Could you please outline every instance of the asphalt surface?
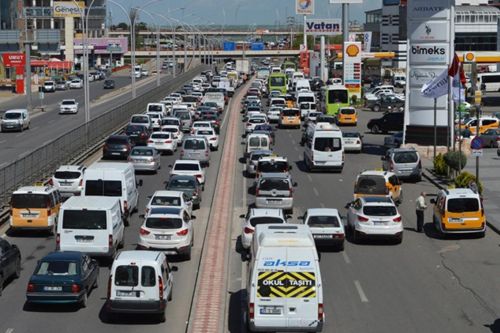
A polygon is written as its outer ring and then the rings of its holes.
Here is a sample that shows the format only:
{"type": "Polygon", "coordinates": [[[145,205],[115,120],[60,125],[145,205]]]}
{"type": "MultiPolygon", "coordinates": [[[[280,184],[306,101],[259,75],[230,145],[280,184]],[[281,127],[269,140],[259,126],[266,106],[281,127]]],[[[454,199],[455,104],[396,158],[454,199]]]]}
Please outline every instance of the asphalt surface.
{"type": "MultiPolygon", "coordinates": [[[[194,217],[195,239],[191,261],[180,261],[175,256],[170,258],[172,265],[178,266],[178,271],[174,273],[173,301],[167,304],[166,323],[159,323],[157,316],[128,316],[119,317],[117,322],[109,323],[104,309],[110,268],[101,264],[98,285],[100,286],[90,294],[87,307],[82,309],[71,306],[44,306],[32,308],[25,306],[25,291],[30,276],[33,272],[37,261],[55,248],[55,238],[40,234],[30,234],[2,235],[10,242],[19,245],[22,255],[22,273],[20,279],[12,281],[6,285],[0,301],[0,332],[32,332],[35,326],[38,332],[109,332],[114,329],[124,332],[185,332],[194,294],[196,274],[198,270],[201,253],[220,163],[220,159],[226,131],[226,109],[221,130],[219,150],[212,152],[210,166],[206,171],[206,182],[200,209],[193,212],[194,217]]],[[[139,215],[144,213],[147,197],[157,190],[164,189],[164,181],[168,180],[169,166],[180,156],[177,152],[172,155],[161,157],[161,168],[157,175],[139,174],[137,180],[143,179],[143,185],[140,189],[139,212],[132,215],[130,224],[125,231],[125,250],[132,250],[136,248],[140,227],[142,220],[139,215]]],[[[98,154],[95,159],[101,158],[98,154]]]]}
{"type": "MultiPolygon", "coordinates": [[[[84,108],[84,94],[83,89],[73,89],[51,93],[45,93],[44,104],[45,112],[39,112],[33,115],[31,120],[30,129],[22,132],[10,132],[0,133],[0,167],[18,158],[24,154],[37,148],[47,142],[83,123],[85,119],[84,108]],[[58,104],[61,100],[67,98],[75,98],[79,104],[79,111],[76,115],[70,114],[58,114],[59,109],[58,104]]],[[[116,84],[116,89],[103,89],[103,80],[90,82],[90,96],[91,104],[90,115],[91,119],[111,109],[116,106],[131,100],[130,89],[125,88],[132,83],[127,71],[123,71],[110,77],[116,84]]],[[[137,80],[137,96],[156,86],[156,79],[152,77],[146,77],[137,80]]],[[[23,96],[18,99],[12,100],[2,104],[2,110],[26,107],[26,98],[23,96]]],[[[33,99],[34,105],[38,106],[38,95],[36,94],[33,99]]],[[[161,81],[165,81],[169,78],[164,75],[161,81]]]]}
{"type": "MultiPolygon", "coordinates": [[[[466,236],[439,238],[432,227],[432,213],[430,207],[425,214],[425,233],[416,233],[415,200],[422,190],[431,195],[437,192],[437,187],[425,180],[417,184],[403,183],[404,201],[399,207],[405,229],[403,243],[398,245],[382,240],[365,241],[355,245],[347,239],[344,252],[321,251],[321,271],[323,279],[326,324],[322,332],[500,332],[500,282],[498,275],[500,260],[498,254],[499,236],[490,230],[482,240],[466,236]]],[[[381,116],[375,113],[362,111],[357,127],[342,128],[347,131],[358,131],[364,133],[364,151],[360,154],[346,154],[346,163],[342,173],[305,172],[303,164],[303,148],[299,145],[301,130],[277,130],[274,150],[277,154],[286,156],[293,165],[292,178],[299,184],[294,193],[294,212],[291,223],[299,223],[297,217],[302,215],[307,208],[336,208],[345,216],[345,204],[352,200],[355,176],[363,170],[381,168],[383,135],[371,135],[366,128],[367,120],[381,116]]],[[[227,302],[229,308],[227,325],[230,332],[244,332],[243,311],[245,307],[246,263],[242,262],[239,247],[242,222],[238,215],[245,213],[254,200],[249,188],[253,183],[253,179],[245,179],[242,172],[244,166],[242,159],[238,170],[242,175],[235,183],[235,209],[232,225],[229,296],[227,302]]]]}

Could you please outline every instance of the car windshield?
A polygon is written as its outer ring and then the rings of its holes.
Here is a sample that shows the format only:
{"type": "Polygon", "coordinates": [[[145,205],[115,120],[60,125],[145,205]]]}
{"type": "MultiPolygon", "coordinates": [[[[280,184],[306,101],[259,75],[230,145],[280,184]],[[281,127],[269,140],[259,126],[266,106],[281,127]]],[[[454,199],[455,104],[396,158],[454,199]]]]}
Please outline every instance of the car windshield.
{"type": "Polygon", "coordinates": [[[393,158],[395,163],[399,164],[400,163],[415,163],[418,161],[418,157],[417,152],[412,151],[410,152],[397,152],[395,153],[393,158]]]}
{"type": "Polygon", "coordinates": [[[77,262],[71,261],[41,261],[36,270],[35,275],[43,275],[66,276],[72,276],[77,275],[77,266],[78,268],[77,262]]]}
{"type": "Polygon", "coordinates": [[[118,180],[119,181],[103,180],[87,180],[85,184],[85,195],[90,196],[107,196],[120,197],[122,194],[122,182],[118,180]]]}
{"type": "Polygon", "coordinates": [[[387,190],[384,177],[380,176],[360,176],[356,184],[354,189],[355,193],[364,194],[386,194],[387,190]]]}
{"type": "Polygon", "coordinates": [[[277,224],[284,223],[283,219],[276,217],[271,217],[265,216],[267,217],[255,217],[250,219],[250,225],[254,227],[259,224],[277,224]]]}
{"type": "Polygon", "coordinates": [[[195,123],[194,122],[193,127],[210,127],[210,124],[206,123],[197,123],[199,122],[195,123]]]}
{"type": "Polygon", "coordinates": [[[138,285],[138,276],[139,271],[138,266],[134,265],[121,265],[116,268],[115,273],[115,286],[126,286],[133,287],[138,285]]]}
{"type": "Polygon", "coordinates": [[[63,210],[63,230],[72,229],[97,230],[105,230],[107,226],[106,219],[106,211],[102,210],[63,210]]]}
{"type": "Polygon", "coordinates": [[[127,138],[123,138],[111,137],[113,138],[108,138],[106,142],[107,144],[118,145],[124,145],[128,143],[128,142],[127,138]]]}
{"type": "Polygon", "coordinates": [[[191,140],[186,140],[184,143],[184,149],[197,150],[204,150],[205,148],[205,142],[204,140],[190,139],[191,140]]]}
{"type": "Polygon", "coordinates": [[[281,111],[283,116],[291,117],[295,117],[300,116],[300,111],[295,109],[286,109],[281,111]]]}
{"type": "Polygon", "coordinates": [[[150,204],[154,206],[176,206],[176,207],[180,206],[181,202],[181,201],[180,197],[176,196],[154,196],[151,200],[150,204]]]}
{"type": "Polygon", "coordinates": [[[149,117],[143,116],[133,116],[131,120],[132,123],[149,123],[149,117]]]}
{"type": "Polygon", "coordinates": [[[342,90],[333,89],[328,91],[328,102],[331,103],[348,103],[348,92],[349,91],[340,89],[342,90]]]}
{"type": "Polygon", "coordinates": [[[20,119],[21,117],[21,113],[17,113],[9,112],[4,114],[4,119],[20,119]]]}
{"type": "Polygon", "coordinates": [[[191,188],[195,188],[196,186],[195,180],[193,179],[174,179],[168,182],[168,189],[174,189],[191,188]]]}
{"type": "Polygon", "coordinates": [[[370,216],[392,216],[397,215],[397,212],[395,207],[391,206],[370,206],[372,205],[363,207],[363,214],[370,216]]]}
{"type": "Polygon", "coordinates": [[[285,78],[281,76],[273,76],[270,78],[270,82],[269,85],[272,86],[284,86],[285,84],[285,78]]]}
{"type": "Polygon", "coordinates": [[[27,208],[45,208],[50,206],[49,196],[45,194],[38,194],[27,193],[23,194],[12,194],[11,204],[12,208],[16,208],[20,209],[27,208]]]}
{"type": "Polygon", "coordinates": [[[75,101],[69,100],[63,100],[61,104],[64,105],[75,105],[76,103],[75,101]]]}
{"type": "Polygon", "coordinates": [[[261,145],[263,146],[267,146],[267,139],[265,138],[255,137],[251,137],[249,140],[249,146],[252,147],[258,147],[261,145]]]}
{"type": "Polygon", "coordinates": [[[174,166],[174,170],[179,171],[199,171],[200,169],[198,164],[188,163],[176,163],[174,166]]]}
{"type": "Polygon", "coordinates": [[[81,175],[81,173],[76,171],[56,171],[54,175],[55,178],[58,179],[76,179],[80,177],[81,175]]]}
{"type": "Polygon", "coordinates": [[[132,125],[127,127],[125,132],[128,134],[134,134],[138,133],[143,132],[144,128],[143,126],[138,125],[136,126],[132,125]]]}
{"type": "Polygon", "coordinates": [[[318,137],[316,137],[314,143],[314,150],[324,152],[337,151],[341,150],[341,140],[340,138],[318,137]]]}
{"type": "Polygon", "coordinates": [[[148,107],[148,111],[153,111],[153,112],[157,111],[161,111],[163,110],[161,105],[149,105],[148,107]]]}
{"type": "Polygon", "coordinates": [[[344,132],[343,135],[344,138],[357,138],[359,137],[359,133],[349,132],[344,132]]]}
{"type": "Polygon", "coordinates": [[[287,179],[277,178],[265,178],[260,180],[259,185],[259,190],[264,191],[270,191],[274,190],[281,191],[286,191],[290,190],[290,185],[287,179]]]}
{"type": "Polygon", "coordinates": [[[187,120],[190,119],[190,114],[187,112],[180,112],[182,113],[177,113],[176,115],[179,119],[183,120],[187,120]]]}
{"type": "Polygon", "coordinates": [[[355,109],[347,108],[343,109],[340,109],[340,113],[347,115],[350,115],[355,114],[356,110],[355,112],[355,109]]]}
{"type": "Polygon", "coordinates": [[[479,200],[476,198],[455,198],[453,199],[449,199],[447,203],[447,210],[451,213],[475,212],[479,211],[479,200]]]}
{"type": "Polygon", "coordinates": [[[183,223],[182,219],[180,218],[172,218],[164,217],[160,218],[152,217],[148,217],[146,220],[145,225],[147,228],[160,229],[178,229],[182,227],[183,223]]]}
{"type": "Polygon", "coordinates": [[[308,220],[308,225],[311,227],[340,227],[340,223],[338,218],[336,217],[338,216],[310,216],[308,220]]]}
{"type": "Polygon", "coordinates": [[[132,156],[153,156],[153,150],[151,149],[133,149],[131,153],[132,156]]]}
{"type": "Polygon", "coordinates": [[[259,153],[257,154],[252,154],[250,158],[252,161],[256,161],[262,157],[267,156],[268,156],[272,153],[259,153]]]}

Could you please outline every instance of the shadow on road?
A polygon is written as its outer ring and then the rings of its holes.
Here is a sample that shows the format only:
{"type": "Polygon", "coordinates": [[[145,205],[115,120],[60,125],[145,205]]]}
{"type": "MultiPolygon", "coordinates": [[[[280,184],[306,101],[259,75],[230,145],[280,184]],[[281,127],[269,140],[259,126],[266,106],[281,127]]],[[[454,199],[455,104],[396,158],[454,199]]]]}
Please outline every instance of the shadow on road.
{"type": "Polygon", "coordinates": [[[239,333],[246,332],[244,320],[244,309],[246,309],[246,290],[242,289],[235,292],[230,292],[229,310],[228,317],[228,331],[234,333],[239,333]]]}
{"type": "Polygon", "coordinates": [[[500,319],[496,319],[493,324],[485,324],[484,326],[488,328],[489,328],[492,333],[500,333],[500,319]]]}

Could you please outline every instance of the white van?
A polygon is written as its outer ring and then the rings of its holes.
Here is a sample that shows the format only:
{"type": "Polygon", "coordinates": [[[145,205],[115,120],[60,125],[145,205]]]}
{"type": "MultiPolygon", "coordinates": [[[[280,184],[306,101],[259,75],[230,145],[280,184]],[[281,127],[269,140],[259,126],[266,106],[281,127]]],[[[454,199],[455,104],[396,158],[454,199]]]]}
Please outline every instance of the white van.
{"type": "Polygon", "coordinates": [[[298,79],[294,84],[295,87],[294,88],[295,96],[297,96],[299,92],[303,91],[308,92],[312,91],[311,90],[309,80],[305,79],[298,79]]]}
{"type": "Polygon", "coordinates": [[[30,125],[30,118],[29,113],[27,109],[13,109],[5,111],[5,112],[1,118],[1,131],[3,132],[11,130],[16,130],[21,132],[25,129],[29,129],[30,125]]]}
{"type": "Polygon", "coordinates": [[[246,142],[245,156],[249,156],[251,152],[259,150],[270,150],[270,140],[269,136],[263,133],[251,133],[247,135],[246,142]]]}
{"type": "Polygon", "coordinates": [[[163,252],[149,251],[122,251],[116,257],[111,268],[108,286],[108,293],[106,305],[106,309],[109,314],[115,314],[119,313],[130,314],[158,314],[161,322],[165,322],[165,313],[167,302],[172,300],[173,276],[172,272],[177,271],[177,267],[172,267],[168,264],[166,256],[163,252]]]}
{"type": "Polygon", "coordinates": [[[134,167],[131,163],[111,162],[96,162],[87,168],[83,181],[83,196],[100,196],[115,197],[119,199],[121,204],[124,218],[127,222],[129,216],[137,209],[139,193],[137,186],[142,186],[142,180],[136,183],[134,167]]]}
{"type": "Polygon", "coordinates": [[[301,103],[305,102],[314,103],[315,105],[316,101],[316,98],[314,93],[312,92],[298,92],[298,93],[296,97],[296,105],[299,106],[300,106],[301,103]]]}
{"type": "Polygon", "coordinates": [[[73,196],[63,203],[60,209],[58,218],[56,244],[57,250],[62,251],[80,251],[92,256],[100,256],[113,258],[118,248],[123,246],[124,240],[124,225],[122,217],[120,202],[117,198],[100,196],[90,197],[73,196]]]}
{"type": "Polygon", "coordinates": [[[256,230],[251,247],[251,260],[249,264],[249,282],[247,286],[248,304],[246,319],[250,331],[286,331],[321,332],[325,321],[325,317],[323,305],[323,289],[318,256],[313,237],[308,227],[304,225],[280,224],[261,224],[256,226],[256,230]]]}
{"type": "Polygon", "coordinates": [[[160,102],[161,103],[148,103],[146,108],[146,112],[156,112],[161,113],[163,117],[166,117],[167,115],[167,108],[165,104],[160,102]]]}
{"type": "Polygon", "coordinates": [[[344,152],[342,132],[340,130],[337,126],[327,123],[318,123],[314,126],[310,126],[306,129],[305,138],[304,161],[307,170],[318,169],[332,169],[341,172],[344,165],[344,152]]]}

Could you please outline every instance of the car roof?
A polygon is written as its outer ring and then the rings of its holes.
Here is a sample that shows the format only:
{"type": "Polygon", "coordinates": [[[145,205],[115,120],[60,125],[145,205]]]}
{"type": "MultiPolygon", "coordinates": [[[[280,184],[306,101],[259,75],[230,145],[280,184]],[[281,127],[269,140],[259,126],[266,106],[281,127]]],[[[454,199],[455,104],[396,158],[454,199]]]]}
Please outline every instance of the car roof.
{"type": "Polygon", "coordinates": [[[134,261],[149,261],[156,262],[159,257],[162,253],[157,251],[136,251],[132,250],[130,251],[123,251],[119,252],[119,253],[115,259],[115,262],[123,261],[127,262],[134,261]]]}
{"type": "Polygon", "coordinates": [[[270,154],[274,153],[270,150],[255,150],[250,153],[250,155],[260,155],[270,154]]]}
{"type": "Polygon", "coordinates": [[[307,209],[307,215],[310,216],[329,216],[333,215],[338,216],[339,214],[338,210],[334,208],[311,208],[307,209]]]}
{"type": "Polygon", "coordinates": [[[444,190],[448,197],[459,198],[457,197],[471,196],[478,197],[479,195],[471,189],[469,188],[456,188],[454,189],[450,189],[444,190]]]}
{"type": "Polygon", "coordinates": [[[265,173],[261,173],[261,179],[266,178],[274,178],[289,179],[290,177],[287,173],[277,172],[263,172],[265,173]]]}
{"type": "Polygon", "coordinates": [[[199,165],[201,163],[197,160],[176,160],[174,164],[195,164],[199,165]]]}
{"type": "Polygon", "coordinates": [[[135,146],[131,149],[134,150],[152,150],[156,149],[154,147],[144,146],[135,146]]]}
{"type": "Polygon", "coordinates": [[[360,198],[365,204],[372,205],[376,205],[380,204],[384,205],[387,204],[394,205],[394,204],[393,200],[389,197],[377,196],[367,196],[363,197],[360,197],[360,198]]]}
{"type": "Polygon", "coordinates": [[[267,216],[278,217],[283,218],[284,216],[282,209],[272,208],[251,208],[250,211],[249,217],[258,217],[267,216]]]}
{"type": "Polygon", "coordinates": [[[262,158],[261,157],[260,161],[288,161],[286,157],[280,156],[266,156],[262,158]]]}
{"type": "Polygon", "coordinates": [[[390,150],[395,153],[400,152],[414,152],[418,153],[415,149],[415,148],[411,147],[413,148],[391,148],[390,150]]]}
{"type": "Polygon", "coordinates": [[[73,196],[67,199],[63,204],[64,209],[79,209],[83,210],[90,209],[99,209],[103,210],[113,208],[119,201],[118,197],[96,196],[73,196]]]}
{"type": "Polygon", "coordinates": [[[17,190],[12,193],[15,194],[30,193],[28,192],[39,194],[45,194],[49,192],[51,190],[55,190],[55,188],[53,188],[50,186],[24,186],[17,189],[17,190]]]}
{"type": "Polygon", "coordinates": [[[63,260],[80,260],[83,255],[83,253],[78,251],[59,251],[55,252],[52,252],[48,254],[41,259],[42,261],[63,260]]]}
{"type": "Polygon", "coordinates": [[[159,196],[182,196],[183,192],[181,191],[163,190],[158,190],[157,192],[156,190],[152,196],[152,197],[159,196]]]}
{"type": "Polygon", "coordinates": [[[83,166],[79,165],[62,165],[55,171],[81,171],[85,168],[83,166]]]}
{"type": "Polygon", "coordinates": [[[389,177],[395,174],[393,173],[388,171],[376,170],[366,170],[362,172],[357,176],[364,176],[368,175],[379,176],[387,176],[389,177]]]}

